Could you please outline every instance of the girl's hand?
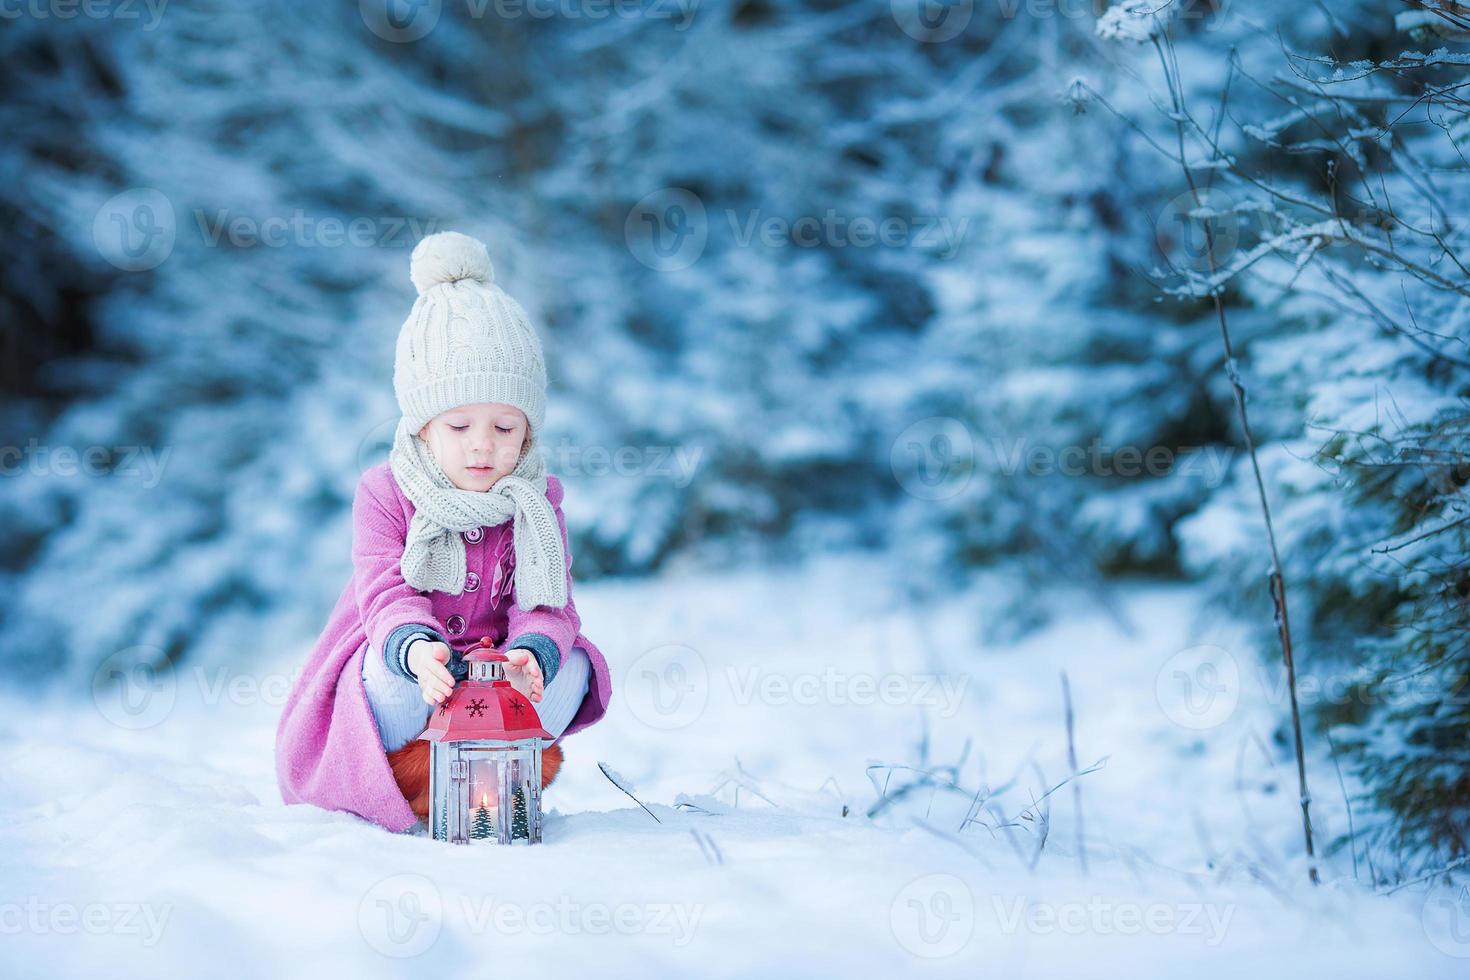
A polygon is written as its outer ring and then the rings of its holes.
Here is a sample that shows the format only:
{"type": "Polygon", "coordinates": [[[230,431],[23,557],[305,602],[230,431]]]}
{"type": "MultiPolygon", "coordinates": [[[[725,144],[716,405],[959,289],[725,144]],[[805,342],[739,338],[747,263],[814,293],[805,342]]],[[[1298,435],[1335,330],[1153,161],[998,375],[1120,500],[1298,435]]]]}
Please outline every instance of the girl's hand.
{"type": "Polygon", "coordinates": [[[543,676],[538,662],[531,651],[523,648],[517,648],[505,651],[509,662],[506,666],[506,678],[514,688],[534,702],[538,702],[542,699],[544,687],[543,676]]]}
{"type": "Polygon", "coordinates": [[[431,705],[440,703],[448,697],[456,682],[446,666],[451,656],[450,648],[446,644],[421,637],[410,641],[407,656],[408,665],[417,678],[423,699],[431,705]]]}

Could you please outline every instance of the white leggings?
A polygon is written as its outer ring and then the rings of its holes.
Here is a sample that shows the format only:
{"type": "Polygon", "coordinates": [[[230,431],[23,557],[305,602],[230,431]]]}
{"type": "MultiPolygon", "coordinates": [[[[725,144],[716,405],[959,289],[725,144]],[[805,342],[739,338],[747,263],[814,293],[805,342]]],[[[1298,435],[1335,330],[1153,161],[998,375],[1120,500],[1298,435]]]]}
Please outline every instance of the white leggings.
{"type": "MultiPolygon", "coordinates": [[[[417,683],[389,670],[381,652],[370,648],[365,652],[363,672],[364,687],[385,751],[392,752],[416,738],[423,730],[433,707],[423,700],[417,683]]],[[[542,700],[534,705],[543,727],[556,739],[565,731],[584,699],[590,682],[591,668],[587,653],[582,647],[574,645],[550,683],[545,686],[542,700]]]]}

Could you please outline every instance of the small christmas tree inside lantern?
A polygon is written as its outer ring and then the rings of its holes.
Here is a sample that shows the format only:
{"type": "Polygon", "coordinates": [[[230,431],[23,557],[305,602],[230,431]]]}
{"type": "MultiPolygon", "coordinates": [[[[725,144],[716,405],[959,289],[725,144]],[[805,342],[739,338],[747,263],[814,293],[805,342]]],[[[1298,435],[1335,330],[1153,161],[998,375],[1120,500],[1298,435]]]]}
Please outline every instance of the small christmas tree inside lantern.
{"type": "Polygon", "coordinates": [[[543,741],[553,737],[543,729],[533,705],[505,679],[506,658],[487,636],[463,655],[468,674],[432,714],[420,738],[430,743],[430,808],[433,838],[454,843],[539,843],[541,839],[541,756],[543,741]]]}

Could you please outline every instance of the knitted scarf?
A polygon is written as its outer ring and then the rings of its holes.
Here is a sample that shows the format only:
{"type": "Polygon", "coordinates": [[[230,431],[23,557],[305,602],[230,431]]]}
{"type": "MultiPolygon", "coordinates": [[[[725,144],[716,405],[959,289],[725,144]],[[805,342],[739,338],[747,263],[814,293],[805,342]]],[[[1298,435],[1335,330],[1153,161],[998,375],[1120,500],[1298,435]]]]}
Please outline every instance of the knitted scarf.
{"type": "Polygon", "coordinates": [[[485,493],[456,488],[433,457],[429,447],[400,421],[389,458],[391,470],[400,488],[415,506],[400,565],[406,583],[420,590],[462,594],[467,571],[466,548],[460,533],[483,527],[493,527],[513,518],[516,602],[525,610],[543,605],[562,609],[567,603],[565,555],[558,521],[546,494],[546,470],[540,451],[533,448],[525,453],[513,472],[502,477],[485,493]]]}

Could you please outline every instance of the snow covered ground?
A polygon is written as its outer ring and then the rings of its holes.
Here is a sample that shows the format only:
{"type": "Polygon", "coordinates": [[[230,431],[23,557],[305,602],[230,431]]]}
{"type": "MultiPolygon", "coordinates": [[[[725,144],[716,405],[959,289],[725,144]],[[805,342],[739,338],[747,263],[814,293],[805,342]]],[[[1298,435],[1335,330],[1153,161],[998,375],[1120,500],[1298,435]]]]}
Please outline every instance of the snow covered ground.
{"type": "MultiPolygon", "coordinates": [[[[1323,887],[1306,884],[1290,753],[1269,739],[1277,694],[1231,626],[1203,614],[1189,589],[1133,585],[1117,594],[1133,633],[1083,598],[1071,618],[1010,648],[983,647],[976,638],[986,590],[935,609],[912,610],[891,592],[879,560],[834,556],[788,573],[669,574],[656,581],[582,586],[577,599],[588,631],[613,661],[617,684],[610,718],[566,743],[568,766],[549,792],[545,847],[457,850],[414,835],[392,835],[350,816],[279,803],[271,762],[274,727],[287,684],[313,638],[305,636],[265,664],[193,670],[49,704],[0,695],[1,971],[7,976],[281,976],[498,975],[649,972],[656,976],[1099,975],[1464,976],[1470,951],[1470,907],[1464,893],[1416,886],[1383,896],[1356,882],[1346,853],[1323,863],[1323,887]],[[1078,767],[1085,820],[1086,870],[1078,854],[1074,784],[1034,803],[1069,771],[1060,673],[1071,683],[1078,767]],[[621,774],[658,822],[602,776],[599,760],[621,774]],[[992,793],[968,823],[972,798],[983,785],[992,793]]],[[[1345,817],[1330,762],[1313,767],[1319,827],[1334,834],[1345,817]]]]}

